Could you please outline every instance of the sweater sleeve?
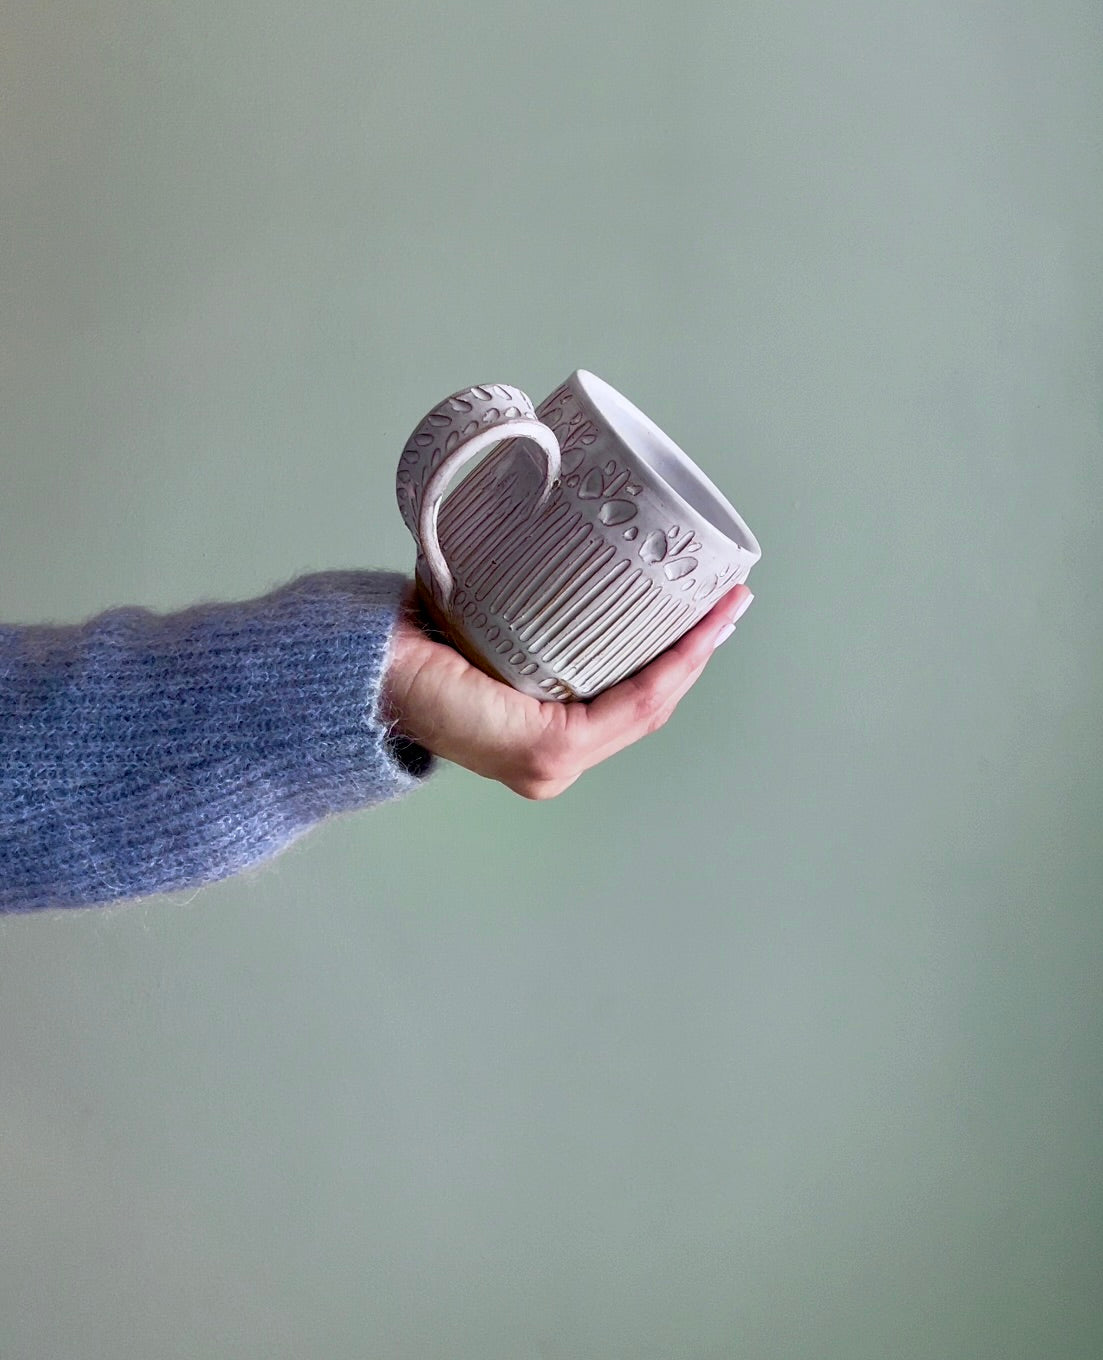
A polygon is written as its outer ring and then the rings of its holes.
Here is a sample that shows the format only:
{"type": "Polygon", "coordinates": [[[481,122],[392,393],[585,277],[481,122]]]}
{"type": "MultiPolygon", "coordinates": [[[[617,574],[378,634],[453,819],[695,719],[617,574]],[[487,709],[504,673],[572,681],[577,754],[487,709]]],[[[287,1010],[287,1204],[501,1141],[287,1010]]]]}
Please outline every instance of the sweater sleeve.
{"type": "Polygon", "coordinates": [[[325,817],[408,794],[434,770],[437,760],[421,747],[391,737],[381,716],[381,686],[406,578],[394,573],[339,571],[305,575],[260,598],[244,602],[201,604],[170,615],[132,607],[111,609],[80,625],[0,625],[0,911],[88,905],[195,886],[223,878],[271,858],[325,817]]]}

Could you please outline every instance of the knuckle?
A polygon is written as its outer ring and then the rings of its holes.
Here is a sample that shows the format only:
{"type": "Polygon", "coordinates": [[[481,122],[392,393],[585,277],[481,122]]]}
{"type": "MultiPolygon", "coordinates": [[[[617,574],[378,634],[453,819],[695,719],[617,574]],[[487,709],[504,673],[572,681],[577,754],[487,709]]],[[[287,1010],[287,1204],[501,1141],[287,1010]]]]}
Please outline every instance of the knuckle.
{"type": "Polygon", "coordinates": [[[637,696],[635,704],[635,716],[640,723],[645,725],[653,720],[664,711],[669,701],[668,694],[651,684],[637,696]]]}
{"type": "Polygon", "coordinates": [[[652,715],[646,725],[646,731],[648,735],[654,734],[661,730],[667,723],[671,715],[672,710],[668,708],[663,708],[652,715]]]}
{"type": "Polygon", "coordinates": [[[634,716],[638,725],[650,733],[659,729],[666,720],[668,705],[666,697],[652,689],[640,695],[636,702],[634,716]]]}
{"type": "Polygon", "coordinates": [[[678,699],[668,697],[655,711],[651,716],[647,724],[647,734],[653,734],[659,731],[669,722],[677,707],[678,699]]]}

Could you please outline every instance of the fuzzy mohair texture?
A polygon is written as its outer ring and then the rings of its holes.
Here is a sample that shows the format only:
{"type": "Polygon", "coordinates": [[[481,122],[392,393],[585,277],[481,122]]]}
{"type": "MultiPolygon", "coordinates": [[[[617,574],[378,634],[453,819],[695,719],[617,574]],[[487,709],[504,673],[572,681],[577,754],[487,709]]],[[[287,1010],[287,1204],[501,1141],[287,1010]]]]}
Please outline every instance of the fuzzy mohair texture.
{"type": "Polygon", "coordinates": [[[257,865],[284,849],[323,818],[409,794],[431,774],[437,762],[424,748],[393,738],[381,714],[382,684],[406,579],[398,573],[348,570],[307,574],[249,601],[202,603],[172,614],[119,606],[77,625],[0,625],[0,910],[7,912],[98,904],[202,885],[257,865]]]}

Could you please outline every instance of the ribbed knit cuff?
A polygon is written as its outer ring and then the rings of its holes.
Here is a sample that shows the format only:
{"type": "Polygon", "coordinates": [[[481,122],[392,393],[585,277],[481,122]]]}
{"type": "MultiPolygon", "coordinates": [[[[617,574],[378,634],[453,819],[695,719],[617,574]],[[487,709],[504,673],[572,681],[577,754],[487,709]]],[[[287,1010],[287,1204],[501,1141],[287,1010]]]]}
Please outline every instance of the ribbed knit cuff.
{"type": "Polygon", "coordinates": [[[271,857],[324,817],[409,794],[433,771],[436,761],[420,746],[390,737],[380,715],[382,683],[406,578],[396,573],[336,571],[303,576],[262,597],[244,602],[201,604],[171,615],[135,608],[112,609],[80,626],[0,628],[0,908],[8,910],[109,901],[195,885],[228,876],[271,857]]]}

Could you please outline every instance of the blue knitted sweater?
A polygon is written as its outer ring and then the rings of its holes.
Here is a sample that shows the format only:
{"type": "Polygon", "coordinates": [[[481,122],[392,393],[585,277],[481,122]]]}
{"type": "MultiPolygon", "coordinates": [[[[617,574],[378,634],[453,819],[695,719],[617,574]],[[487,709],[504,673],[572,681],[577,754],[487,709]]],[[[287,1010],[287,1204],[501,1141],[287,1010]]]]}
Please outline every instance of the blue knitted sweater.
{"type": "Polygon", "coordinates": [[[391,736],[380,716],[380,695],[393,627],[407,578],[394,573],[336,571],[302,576],[265,596],[245,602],[201,604],[169,615],[138,608],[114,608],[78,625],[0,625],[0,911],[86,905],[204,884],[233,874],[280,852],[324,817],[403,795],[418,787],[437,765],[427,750],[391,736]]]}

